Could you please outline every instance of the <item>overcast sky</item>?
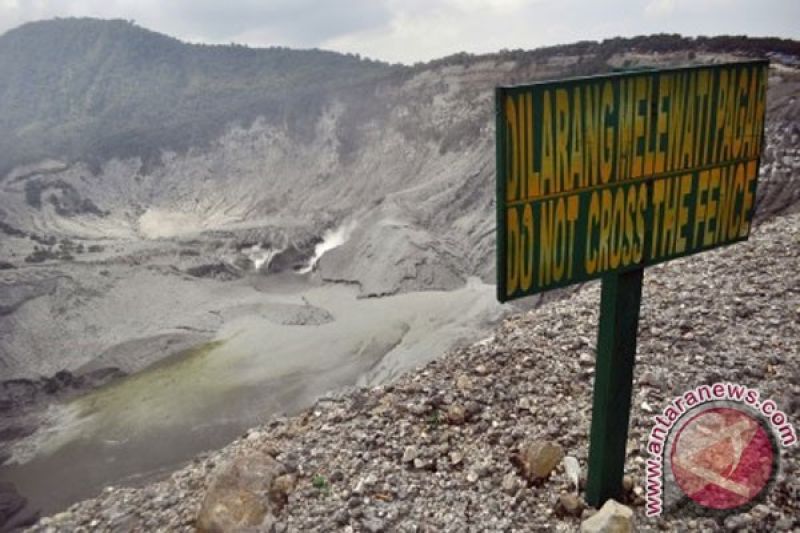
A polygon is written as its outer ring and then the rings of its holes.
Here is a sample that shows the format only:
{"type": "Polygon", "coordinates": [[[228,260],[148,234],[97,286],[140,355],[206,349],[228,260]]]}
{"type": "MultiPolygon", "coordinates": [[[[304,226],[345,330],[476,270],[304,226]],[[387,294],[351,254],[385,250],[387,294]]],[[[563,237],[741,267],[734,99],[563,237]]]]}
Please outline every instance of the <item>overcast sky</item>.
{"type": "Polygon", "coordinates": [[[428,60],[461,51],[481,53],[507,48],[531,48],[580,40],[663,32],[693,35],[738,34],[800,38],[800,0],[386,0],[0,0],[0,33],[29,21],[58,17],[77,16],[131,19],[141,26],[193,42],[222,43],[236,42],[256,47],[276,45],[304,48],[315,47],[355,53],[387,61],[410,63],[428,60]]]}

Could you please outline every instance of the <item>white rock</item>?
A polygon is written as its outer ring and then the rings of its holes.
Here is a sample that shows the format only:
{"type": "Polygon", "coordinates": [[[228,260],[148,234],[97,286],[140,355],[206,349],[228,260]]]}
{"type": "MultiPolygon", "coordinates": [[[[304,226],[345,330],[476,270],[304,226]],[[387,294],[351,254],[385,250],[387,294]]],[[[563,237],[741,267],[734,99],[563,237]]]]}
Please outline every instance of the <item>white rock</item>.
{"type": "Polygon", "coordinates": [[[630,508],[611,499],[606,502],[599,511],[586,520],[582,522],[580,531],[583,533],[631,533],[634,531],[633,512],[630,508]]]}
{"type": "Polygon", "coordinates": [[[564,456],[563,462],[566,474],[571,484],[577,491],[579,488],[580,473],[581,471],[580,466],[578,461],[575,457],[569,456],[564,456]]]}

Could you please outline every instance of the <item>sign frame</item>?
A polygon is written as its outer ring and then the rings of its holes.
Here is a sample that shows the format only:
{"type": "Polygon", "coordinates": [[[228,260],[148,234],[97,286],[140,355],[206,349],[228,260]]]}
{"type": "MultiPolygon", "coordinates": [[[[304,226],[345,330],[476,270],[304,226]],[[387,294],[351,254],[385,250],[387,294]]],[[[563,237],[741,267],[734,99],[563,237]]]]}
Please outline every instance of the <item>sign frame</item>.
{"type": "MultiPolygon", "coordinates": [[[[564,89],[570,91],[583,85],[608,81],[619,83],[627,78],[652,77],[654,86],[659,76],[676,75],[706,70],[713,74],[724,69],[747,68],[755,73],[757,68],[764,68],[765,76],[768,77],[769,59],[755,59],[745,61],[705,64],[657,69],[640,69],[606,74],[536,82],[529,84],[495,87],[496,140],[496,196],[497,250],[496,259],[497,281],[497,299],[502,302],[600,278],[611,272],[622,273],[703,252],[717,247],[747,240],[754,212],[758,185],[757,174],[760,167],[764,141],[764,120],[761,124],[759,146],[751,149],[757,156],[732,158],[703,166],[691,166],[624,180],[613,178],[606,184],[592,188],[596,190],[607,189],[614,191],[621,187],[628,187],[640,184],[647,187],[647,199],[646,228],[641,261],[579,278],[567,278],[530,291],[508,293],[507,275],[509,247],[507,229],[508,204],[507,199],[509,143],[504,102],[506,97],[538,91],[564,89]],[[653,258],[651,252],[650,229],[653,225],[651,204],[653,184],[661,179],[670,179],[692,173],[696,182],[698,173],[704,170],[732,167],[744,163],[755,164],[755,176],[750,193],[752,202],[747,214],[748,228],[745,234],[706,246],[691,246],[681,252],[653,258]]],[[[577,190],[572,193],[562,192],[560,196],[588,194],[589,190],[577,190]]],[[[649,129],[657,111],[655,104],[647,120],[649,129]]],[[[542,199],[520,199],[517,203],[536,203],[542,199]]],[[[716,117],[717,109],[709,113],[709,120],[716,117]]],[[[653,104],[657,103],[658,96],[654,96],[653,104]]],[[[766,93],[766,79],[763,79],[764,89],[766,93]]],[[[706,142],[717,142],[717,138],[706,142]]]]}

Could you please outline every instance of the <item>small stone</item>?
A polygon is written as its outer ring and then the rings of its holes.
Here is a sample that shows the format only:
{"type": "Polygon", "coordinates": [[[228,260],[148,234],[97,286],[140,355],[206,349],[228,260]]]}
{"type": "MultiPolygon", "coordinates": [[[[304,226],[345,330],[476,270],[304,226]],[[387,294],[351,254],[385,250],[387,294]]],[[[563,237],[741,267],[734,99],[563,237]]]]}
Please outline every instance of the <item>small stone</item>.
{"type": "Polygon", "coordinates": [[[461,391],[466,391],[472,388],[472,382],[470,378],[464,374],[460,374],[456,380],[456,388],[461,391]]]}
{"type": "Polygon", "coordinates": [[[652,371],[645,371],[639,379],[639,384],[645,386],[656,387],[659,381],[658,379],[652,371]]]}
{"type": "Polygon", "coordinates": [[[349,522],[349,514],[346,509],[340,509],[334,514],[333,519],[337,526],[343,526],[349,522]]]}
{"type": "Polygon", "coordinates": [[[634,481],[632,477],[628,475],[624,475],[622,481],[622,486],[624,491],[626,492],[630,492],[633,490],[634,486],[634,481]]]}
{"type": "Polygon", "coordinates": [[[606,502],[599,511],[581,523],[581,533],[632,533],[634,530],[633,517],[633,512],[630,508],[611,499],[606,502]]]}
{"type": "Polygon", "coordinates": [[[473,401],[469,401],[464,404],[465,414],[465,418],[470,420],[478,416],[481,412],[482,408],[477,402],[473,401]]]}
{"type": "Polygon", "coordinates": [[[372,488],[377,482],[377,477],[373,474],[368,474],[366,477],[362,478],[358,481],[353,489],[353,493],[359,495],[364,494],[367,490],[372,488]]]}
{"type": "Polygon", "coordinates": [[[732,515],[726,518],[724,522],[725,528],[729,531],[739,531],[747,528],[748,525],[752,523],[753,520],[751,516],[747,514],[741,514],[739,515],[732,515]]]}
{"type": "Polygon", "coordinates": [[[459,405],[454,404],[450,406],[447,411],[447,418],[450,423],[456,425],[464,424],[466,416],[464,408],[459,405]]]}
{"type": "Polygon", "coordinates": [[[509,495],[514,495],[520,487],[520,483],[518,477],[513,473],[509,473],[504,476],[501,485],[502,491],[509,495]]]}
{"type": "Polygon", "coordinates": [[[571,493],[562,493],[559,497],[559,499],[556,505],[556,512],[562,516],[573,516],[578,517],[582,514],[585,504],[581,498],[571,493]]]}
{"type": "Polygon", "coordinates": [[[563,461],[565,472],[573,488],[577,490],[580,488],[581,469],[578,461],[575,457],[569,456],[565,456],[563,461]]]}
{"type": "Polygon", "coordinates": [[[758,516],[762,517],[767,516],[770,512],[770,511],[769,507],[763,504],[759,504],[752,508],[751,513],[758,516]]]}
{"type": "Polygon", "coordinates": [[[294,491],[296,481],[294,476],[290,474],[287,474],[276,477],[272,484],[269,493],[272,501],[278,509],[282,508],[286,503],[290,494],[294,491]]]}
{"type": "Polygon", "coordinates": [[[423,470],[430,469],[433,465],[432,461],[428,459],[425,459],[418,457],[413,461],[414,468],[418,470],[423,470]]]}
{"type": "Polygon", "coordinates": [[[422,416],[426,414],[429,410],[429,406],[425,404],[417,403],[412,403],[407,406],[407,410],[411,413],[417,416],[422,416]]]}
{"type": "Polygon", "coordinates": [[[524,477],[530,481],[534,481],[547,478],[562,460],[564,456],[563,448],[557,443],[550,441],[535,441],[523,447],[519,455],[519,459],[524,477]]]}
{"type": "Polygon", "coordinates": [[[454,466],[459,464],[463,462],[464,457],[462,453],[457,451],[454,451],[449,453],[449,457],[452,465],[454,465],[454,466]]]}
{"type": "Polygon", "coordinates": [[[380,533],[384,531],[386,526],[384,522],[377,518],[371,518],[363,521],[362,524],[363,528],[370,533],[380,533]]]}
{"type": "Polygon", "coordinates": [[[518,400],[517,404],[517,408],[522,411],[531,411],[532,413],[534,407],[532,401],[527,397],[523,396],[518,400]]]}
{"type": "MultiPolygon", "coordinates": [[[[269,455],[276,459],[280,455],[281,451],[274,443],[270,442],[266,442],[260,447],[260,451],[269,455]]],[[[254,433],[248,436],[248,440],[251,440],[252,435],[259,435],[259,439],[262,435],[259,433],[254,433]]]]}
{"type": "Polygon", "coordinates": [[[109,522],[110,528],[114,531],[126,532],[135,530],[138,523],[136,517],[130,514],[123,514],[125,513],[114,516],[109,522]]]}
{"type": "Polygon", "coordinates": [[[362,504],[362,499],[357,496],[353,496],[348,499],[347,503],[348,507],[352,509],[358,507],[362,504]]]}
{"type": "Polygon", "coordinates": [[[482,376],[487,374],[488,370],[485,365],[481,364],[479,364],[474,369],[475,373],[482,376]]]}
{"type": "Polygon", "coordinates": [[[418,457],[419,453],[415,446],[408,446],[405,450],[401,460],[404,463],[409,463],[414,461],[418,457]]]}

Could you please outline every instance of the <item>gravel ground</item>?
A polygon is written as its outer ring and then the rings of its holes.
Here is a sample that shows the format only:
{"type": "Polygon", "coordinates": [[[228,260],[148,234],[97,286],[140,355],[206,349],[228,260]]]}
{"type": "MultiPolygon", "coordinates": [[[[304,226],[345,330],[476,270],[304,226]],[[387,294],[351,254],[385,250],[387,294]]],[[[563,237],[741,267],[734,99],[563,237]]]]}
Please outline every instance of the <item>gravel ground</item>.
{"type": "MultiPolygon", "coordinates": [[[[547,480],[525,482],[515,460],[519,451],[536,439],[556,443],[586,471],[595,337],[599,306],[599,284],[592,284],[576,294],[506,320],[489,339],[451,353],[384,386],[324,398],[297,417],[276,420],[252,431],[222,450],[200,456],[165,481],[138,489],[108,488],[96,498],[72,506],[68,511],[42,520],[32,531],[193,530],[207,487],[230,458],[272,456],[278,461],[284,498],[256,531],[573,531],[592,511],[564,513],[558,503],[561,493],[575,492],[561,464],[547,480]]],[[[643,493],[645,447],[653,413],[662,410],[670,398],[700,384],[729,380],[759,389],[763,398],[772,397],[796,426],[800,420],[800,276],[800,215],[787,215],[758,227],[747,242],[646,270],[626,470],[628,490],[625,502],[633,508],[638,530],[796,530],[800,525],[798,446],[782,449],[782,471],[766,501],[743,514],[718,520],[683,516],[651,519],[644,516],[643,493]]]]}

